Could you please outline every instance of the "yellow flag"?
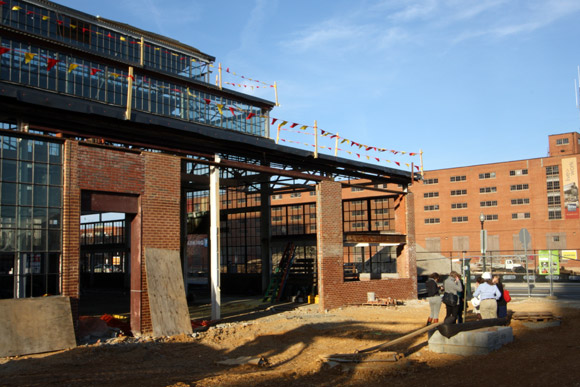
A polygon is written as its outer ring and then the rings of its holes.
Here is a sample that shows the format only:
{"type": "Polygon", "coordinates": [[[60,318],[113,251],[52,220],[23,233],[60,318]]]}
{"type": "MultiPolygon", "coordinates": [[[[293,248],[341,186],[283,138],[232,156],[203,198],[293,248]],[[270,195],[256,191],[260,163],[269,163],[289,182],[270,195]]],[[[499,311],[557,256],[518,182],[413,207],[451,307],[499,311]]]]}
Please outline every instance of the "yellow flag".
{"type": "Polygon", "coordinates": [[[120,39],[122,41],[126,41],[126,39],[125,38],[121,36],[120,39]]]}
{"type": "Polygon", "coordinates": [[[223,104],[216,104],[217,107],[220,114],[221,115],[223,115],[223,111],[222,110],[224,106],[223,104]]]}
{"type": "Polygon", "coordinates": [[[31,53],[25,53],[25,63],[27,64],[31,62],[36,55],[37,54],[31,53]]]}
{"type": "Polygon", "coordinates": [[[74,64],[70,64],[68,68],[68,73],[69,73],[76,69],[79,65],[77,64],[72,63],[74,64]]]}
{"type": "Polygon", "coordinates": [[[70,24],[70,27],[74,29],[76,28],[76,25],[70,24]]]}
{"type": "Polygon", "coordinates": [[[287,121],[283,121],[283,122],[279,124],[279,127],[281,127],[285,125],[286,123],[287,125],[287,121]]]}
{"type": "Polygon", "coordinates": [[[22,10],[22,8],[18,6],[13,6],[12,9],[13,11],[17,11],[22,10]]]}
{"type": "Polygon", "coordinates": [[[45,21],[50,19],[50,17],[48,16],[43,16],[42,19],[43,20],[45,21]]]}
{"type": "Polygon", "coordinates": [[[305,130],[309,127],[306,125],[304,125],[300,127],[301,130],[305,130]]]}

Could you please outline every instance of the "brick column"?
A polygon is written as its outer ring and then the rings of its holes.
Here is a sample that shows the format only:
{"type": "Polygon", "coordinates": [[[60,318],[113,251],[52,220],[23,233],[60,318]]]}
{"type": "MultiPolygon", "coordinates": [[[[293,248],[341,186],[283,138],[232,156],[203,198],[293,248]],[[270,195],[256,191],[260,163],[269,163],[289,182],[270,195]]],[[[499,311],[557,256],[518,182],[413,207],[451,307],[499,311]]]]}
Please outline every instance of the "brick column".
{"type": "Polygon", "coordinates": [[[64,173],[63,180],[63,220],[62,227],[63,231],[62,262],[62,286],[61,295],[71,298],[71,306],[75,328],[78,321],[78,312],[80,289],[80,224],[81,202],[79,182],[78,155],[80,149],[76,141],[66,140],[64,144],[63,149],[64,153],[63,166],[64,173]]]}
{"type": "Polygon", "coordinates": [[[341,297],[336,297],[336,291],[340,292],[340,286],[343,282],[343,233],[342,210],[342,188],[340,182],[322,181],[317,186],[317,252],[319,307],[321,311],[335,307],[334,303],[341,297]]]}

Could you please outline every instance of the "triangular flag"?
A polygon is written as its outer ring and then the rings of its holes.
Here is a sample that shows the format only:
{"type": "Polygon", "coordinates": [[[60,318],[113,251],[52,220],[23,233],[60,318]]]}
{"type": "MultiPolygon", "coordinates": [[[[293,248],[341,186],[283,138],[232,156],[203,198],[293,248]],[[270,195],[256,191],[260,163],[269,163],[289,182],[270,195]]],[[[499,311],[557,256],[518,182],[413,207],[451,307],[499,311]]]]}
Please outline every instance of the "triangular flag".
{"type": "Polygon", "coordinates": [[[50,71],[60,60],[49,58],[47,60],[47,71],[50,71]]]}
{"type": "Polygon", "coordinates": [[[235,115],[235,111],[233,107],[229,107],[229,109],[231,112],[234,117],[235,115]]]}
{"type": "Polygon", "coordinates": [[[223,110],[222,110],[224,106],[223,104],[216,104],[220,115],[223,115],[223,110]]]}
{"type": "Polygon", "coordinates": [[[80,65],[74,63],[72,64],[70,64],[68,68],[68,73],[72,72],[75,69],[80,65]]]}
{"type": "Polygon", "coordinates": [[[271,124],[272,126],[277,120],[277,118],[273,118],[271,124]]]}
{"type": "Polygon", "coordinates": [[[326,132],[324,131],[326,130],[320,130],[322,136],[324,136],[326,132]]]}
{"type": "Polygon", "coordinates": [[[126,38],[125,38],[121,36],[119,39],[122,41],[126,41],[126,38]]]}
{"type": "Polygon", "coordinates": [[[414,156],[417,154],[412,152],[408,154],[410,155],[408,156],[414,156]]]}
{"type": "Polygon", "coordinates": [[[251,119],[254,115],[255,117],[255,113],[249,113],[246,119],[248,120],[251,119]]]}
{"type": "Polygon", "coordinates": [[[375,158],[377,162],[380,162],[380,159],[376,157],[375,158]]]}
{"type": "Polygon", "coordinates": [[[229,70],[229,66],[226,70],[226,72],[230,73],[228,72],[231,72],[229,70]]]}
{"type": "Polygon", "coordinates": [[[204,98],[204,101],[207,102],[205,103],[209,105],[211,102],[211,100],[206,98],[204,98]]]}
{"type": "Polygon", "coordinates": [[[94,68],[91,68],[91,75],[93,75],[93,76],[97,74],[97,73],[102,71],[102,70],[94,68]]]}
{"type": "Polygon", "coordinates": [[[297,126],[298,124],[297,123],[293,123],[290,127],[291,128],[293,128],[297,126]]]}
{"type": "Polygon", "coordinates": [[[42,19],[43,20],[45,21],[50,19],[50,17],[48,16],[43,16],[42,19]]]}
{"type": "Polygon", "coordinates": [[[25,53],[25,63],[27,64],[31,62],[36,55],[37,54],[31,53],[25,53]]]}
{"type": "Polygon", "coordinates": [[[398,166],[400,166],[400,163],[396,161],[394,163],[398,166]]]}
{"type": "Polygon", "coordinates": [[[348,139],[344,139],[341,141],[341,145],[342,144],[349,141],[348,139]]]}
{"type": "Polygon", "coordinates": [[[283,122],[279,124],[279,127],[281,127],[285,125],[286,123],[287,125],[287,121],[283,121],[283,122]]]}
{"type": "Polygon", "coordinates": [[[0,55],[2,55],[10,51],[10,48],[2,47],[0,49],[0,55]]]}
{"type": "Polygon", "coordinates": [[[300,127],[301,130],[305,130],[309,127],[306,125],[304,125],[300,127]]]}
{"type": "Polygon", "coordinates": [[[17,11],[22,10],[22,8],[18,6],[13,6],[12,9],[13,11],[17,11]]]}

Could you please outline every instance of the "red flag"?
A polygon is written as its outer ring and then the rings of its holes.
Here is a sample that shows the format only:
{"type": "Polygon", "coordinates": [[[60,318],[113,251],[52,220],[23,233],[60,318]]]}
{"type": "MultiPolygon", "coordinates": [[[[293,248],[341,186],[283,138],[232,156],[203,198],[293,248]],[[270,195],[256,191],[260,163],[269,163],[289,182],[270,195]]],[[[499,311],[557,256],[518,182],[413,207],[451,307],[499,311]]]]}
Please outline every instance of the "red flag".
{"type": "Polygon", "coordinates": [[[10,48],[2,47],[0,49],[0,55],[2,55],[10,51],[10,48]]]}
{"type": "Polygon", "coordinates": [[[246,119],[248,120],[252,118],[252,117],[256,115],[253,113],[249,113],[246,119]]]}
{"type": "Polygon", "coordinates": [[[417,154],[412,152],[408,154],[410,155],[408,156],[413,156],[417,154]]]}
{"type": "Polygon", "coordinates": [[[204,102],[205,100],[206,104],[210,104],[211,102],[211,100],[206,98],[204,98],[204,102]]]}
{"type": "Polygon", "coordinates": [[[414,167],[418,170],[419,170],[421,169],[417,166],[414,167]]]}
{"type": "Polygon", "coordinates": [[[5,1],[0,1],[0,5],[4,5],[7,4],[5,1]]]}
{"type": "Polygon", "coordinates": [[[400,163],[396,161],[393,162],[396,164],[398,165],[396,166],[400,166],[400,163]]]}
{"type": "Polygon", "coordinates": [[[229,107],[229,109],[231,112],[233,116],[235,116],[235,112],[233,107],[229,107]]]}
{"type": "Polygon", "coordinates": [[[298,124],[297,123],[293,123],[290,127],[291,128],[293,128],[297,126],[298,124]]]}
{"type": "Polygon", "coordinates": [[[57,24],[61,25],[65,23],[61,20],[57,20],[57,24]]]}
{"type": "Polygon", "coordinates": [[[91,68],[91,75],[93,75],[93,76],[97,74],[97,73],[102,71],[102,70],[94,68],[91,68]]]}
{"type": "Polygon", "coordinates": [[[230,70],[229,72],[229,68],[230,67],[226,68],[226,72],[228,72],[229,74],[230,70]]]}
{"type": "Polygon", "coordinates": [[[331,139],[339,137],[335,134],[330,137],[331,139]]]}
{"type": "Polygon", "coordinates": [[[360,154],[357,153],[356,155],[360,158],[360,154]]]}
{"type": "Polygon", "coordinates": [[[48,58],[47,61],[47,71],[49,71],[61,60],[51,59],[53,58],[48,58]]]}
{"type": "Polygon", "coordinates": [[[271,124],[271,125],[275,125],[274,124],[277,120],[277,118],[273,118],[271,124]]]}
{"type": "Polygon", "coordinates": [[[376,157],[374,158],[378,161],[376,162],[380,162],[380,159],[376,157]]]}
{"type": "Polygon", "coordinates": [[[324,135],[326,132],[323,130],[321,130],[321,135],[324,135]]]}

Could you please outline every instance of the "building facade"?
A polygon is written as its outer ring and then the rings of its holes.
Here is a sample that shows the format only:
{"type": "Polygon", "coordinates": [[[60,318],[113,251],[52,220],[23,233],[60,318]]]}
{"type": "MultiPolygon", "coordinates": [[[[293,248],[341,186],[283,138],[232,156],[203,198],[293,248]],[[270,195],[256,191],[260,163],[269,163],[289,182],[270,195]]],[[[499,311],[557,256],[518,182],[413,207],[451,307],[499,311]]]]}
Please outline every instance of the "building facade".
{"type": "MultiPolygon", "coordinates": [[[[542,250],[580,250],[580,224],[578,204],[578,175],[580,134],[573,132],[549,136],[549,152],[546,157],[480,165],[425,171],[423,181],[413,185],[412,190],[415,194],[416,231],[419,267],[427,259],[446,258],[477,257],[482,255],[481,230],[487,234],[485,240],[487,257],[522,254],[526,249],[531,256],[542,250]],[[523,245],[520,234],[523,228],[529,231],[528,246],[523,245]]],[[[574,267],[578,264],[573,258],[560,262],[563,266],[574,267]]]]}

